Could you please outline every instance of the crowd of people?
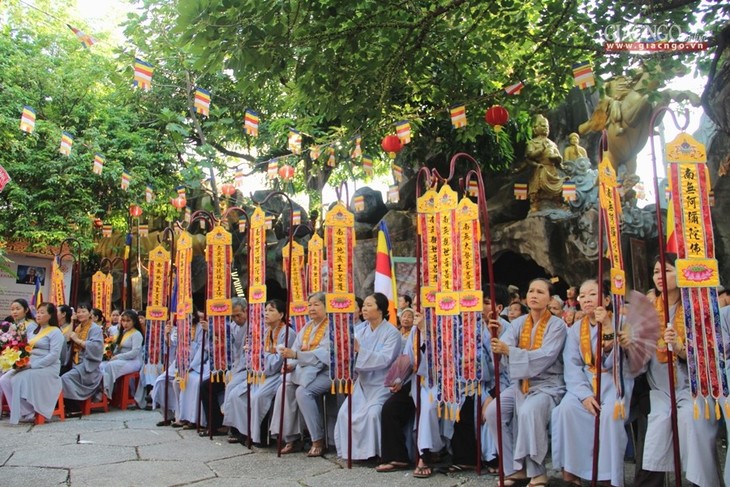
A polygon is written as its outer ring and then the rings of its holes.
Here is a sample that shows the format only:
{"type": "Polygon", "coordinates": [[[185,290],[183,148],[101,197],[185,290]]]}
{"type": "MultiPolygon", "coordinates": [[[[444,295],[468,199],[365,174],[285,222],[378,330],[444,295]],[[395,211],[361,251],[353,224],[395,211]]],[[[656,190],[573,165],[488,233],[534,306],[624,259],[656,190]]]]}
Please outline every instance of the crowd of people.
{"type": "MultiPolygon", "coordinates": [[[[397,316],[390,315],[388,298],[378,292],[358,301],[353,345],[356,379],[350,393],[342,397],[334,426],[334,444],[338,456],[359,460],[377,459],[376,471],[386,473],[410,468],[415,457],[413,477],[429,478],[445,453],[451,458],[451,472],[475,468],[477,461],[477,435],[489,473],[497,473],[499,451],[496,433],[501,422],[502,459],[506,485],[547,486],[546,458],[551,457],[553,468],[560,469],[566,482],[576,485],[593,477],[594,422],[599,414],[598,478],[604,485],[623,486],[628,423],[645,416],[645,429],[639,428],[635,440],[644,447],[638,462],[634,486],[663,486],[665,473],[673,470],[671,412],[667,360],[674,360],[681,466],[687,480],[697,486],[722,486],[716,447],[720,421],[715,417],[715,404],[691,399],[687,366],[686,327],[674,266],[676,256],[669,254],[664,283],[659,263],[654,266],[654,290],[649,293],[659,315],[660,339],[640,370],[613,365],[631,355],[635,342],[631,329],[642,323],[627,323],[615,331],[607,288],[592,278],[569,290],[564,299],[556,295],[550,280],[533,279],[522,296],[516,286],[486,285],[481,321],[482,373],[480,388],[462,386],[458,420],[439,411],[436,386],[430,388],[425,327],[431,326],[408,295],[400,296],[397,316]],[[597,356],[598,323],[602,324],[602,349],[597,356]],[[663,293],[670,304],[668,317],[661,304],[663,293]],[[598,374],[601,388],[600,403],[595,399],[598,374]],[[495,377],[494,356],[500,360],[499,377],[495,377]],[[392,380],[396,368],[401,375],[392,380]]],[[[190,321],[165,327],[166,347],[170,355],[169,369],[143,373],[144,320],[135,310],[114,311],[107,324],[100,311],[83,304],[74,309],[43,302],[33,314],[26,300],[16,299],[10,307],[12,325],[26,335],[32,351],[29,365],[6,372],[0,378],[0,390],[9,406],[11,423],[32,420],[36,414],[50,417],[61,390],[70,410],[79,410],[78,402],[104,393],[111,400],[116,380],[126,374],[141,372],[136,397],[141,407],[159,408],[166,418],[157,425],[188,429],[203,428],[201,435],[227,435],[228,441],[261,444],[281,435],[282,455],[302,451],[305,431],[310,441],[306,456],[317,457],[326,453],[328,436],[322,404],[331,393],[329,324],[324,293],[313,293],[308,300],[309,321],[297,333],[286,320],[286,303],[273,298],[266,303],[264,317],[263,377],[250,380],[248,306],[244,298],[233,298],[230,327],[232,364],[228,377],[212,375],[208,364],[207,319],[197,310],[190,321]],[[189,326],[189,361],[177,363],[180,326],[189,326]]],[[[719,290],[723,334],[730,341],[730,308],[725,291],[719,290]]],[[[724,482],[730,486],[730,472],[726,467],[724,482]]]]}

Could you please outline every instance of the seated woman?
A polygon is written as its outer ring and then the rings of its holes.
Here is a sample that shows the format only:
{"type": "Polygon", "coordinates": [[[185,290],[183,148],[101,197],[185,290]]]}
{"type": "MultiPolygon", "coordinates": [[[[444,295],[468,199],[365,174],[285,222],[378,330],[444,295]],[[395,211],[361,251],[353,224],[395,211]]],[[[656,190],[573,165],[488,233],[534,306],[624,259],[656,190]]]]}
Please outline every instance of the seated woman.
{"type": "Polygon", "coordinates": [[[78,324],[70,336],[72,344],[72,358],[73,368],[61,376],[62,381],[64,398],[68,403],[69,409],[78,410],[77,401],[82,401],[94,395],[102,380],[100,365],[102,361],[104,346],[103,332],[101,327],[93,322],[91,318],[91,308],[89,304],[80,304],[76,312],[78,324]]]}
{"type": "Polygon", "coordinates": [[[331,384],[329,376],[330,353],[329,327],[325,304],[325,293],[318,292],[309,296],[308,301],[309,321],[298,333],[293,346],[282,350],[279,355],[289,360],[287,367],[288,373],[284,399],[280,387],[276,395],[273,412],[273,418],[279,418],[282,406],[284,410],[284,431],[280,432],[278,419],[271,422],[270,432],[274,435],[283,434],[286,444],[281,453],[292,453],[295,449],[295,441],[301,432],[299,417],[301,412],[312,440],[312,447],[307,455],[311,457],[321,456],[324,452],[324,428],[319,406],[322,396],[330,390],[331,384]]]}
{"type": "Polygon", "coordinates": [[[391,394],[390,390],[384,386],[384,380],[392,363],[396,360],[402,349],[401,335],[397,328],[389,322],[388,299],[383,293],[375,293],[365,298],[362,313],[366,321],[355,330],[354,351],[357,355],[354,368],[358,376],[353,386],[354,390],[348,397],[340,408],[335,428],[335,441],[339,457],[348,457],[348,401],[352,401],[351,431],[352,435],[352,460],[364,460],[381,455],[381,408],[391,394]]]}
{"type": "Polygon", "coordinates": [[[47,418],[52,415],[61,390],[61,381],[59,377],[60,359],[61,350],[64,344],[64,337],[58,327],[56,306],[50,303],[43,303],[38,307],[36,319],[39,328],[31,330],[28,334],[28,345],[32,347],[29,365],[9,371],[0,378],[0,385],[10,407],[10,424],[16,424],[20,421],[32,421],[37,413],[47,418]]]}
{"type": "MultiPolygon", "coordinates": [[[[266,303],[264,317],[266,327],[264,334],[264,382],[259,384],[248,384],[246,380],[234,389],[227,391],[224,414],[224,425],[233,426],[240,432],[246,432],[253,443],[261,443],[261,424],[270,409],[276,393],[281,383],[281,371],[284,360],[278,350],[291,347],[295,340],[296,332],[283,321],[286,308],[285,302],[274,298],[266,303]],[[251,413],[250,426],[251,430],[249,434],[249,404],[251,413]],[[251,393],[250,402],[247,395],[251,393]]],[[[276,417],[272,421],[279,421],[276,417]]]]}
{"type": "Polygon", "coordinates": [[[116,337],[120,333],[121,325],[120,327],[121,310],[114,308],[111,313],[110,322],[106,328],[105,326],[105,335],[111,337],[116,337]]]}
{"type": "MultiPolygon", "coordinates": [[[[502,356],[502,366],[508,369],[511,385],[500,394],[501,418],[496,415],[496,401],[492,401],[487,408],[486,419],[490,431],[497,432],[497,421],[502,421],[503,463],[505,474],[510,476],[505,481],[506,486],[514,485],[529,477],[533,486],[546,486],[548,481],[544,461],[548,451],[548,426],[551,411],[560,401],[565,392],[561,355],[566,335],[565,322],[549,313],[548,306],[553,293],[551,283],[544,279],[536,279],[530,282],[527,294],[527,302],[530,312],[512,322],[509,330],[499,338],[490,339],[493,352],[502,356]]],[[[501,324],[495,320],[491,320],[489,327],[499,329],[501,324]]]]}
{"type": "Polygon", "coordinates": [[[71,348],[70,335],[73,330],[73,319],[74,311],[70,306],[62,305],[57,308],[58,327],[64,336],[64,346],[62,347],[60,361],[60,374],[62,375],[71,368],[71,348]]]}
{"type": "Polygon", "coordinates": [[[20,298],[12,301],[10,307],[11,316],[13,320],[13,323],[20,334],[26,336],[29,331],[34,331],[37,325],[35,321],[31,310],[28,303],[25,299],[20,298]]]}
{"type": "MultiPolygon", "coordinates": [[[[617,392],[613,376],[613,354],[615,335],[612,320],[604,307],[599,305],[598,284],[595,280],[587,280],[581,285],[578,300],[585,315],[579,324],[568,329],[563,356],[565,370],[566,394],[559,405],[552,411],[552,461],[555,468],[564,468],[563,477],[570,484],[581,485],[580,479],[591,480],[593,471],[594,418],[600,413],[598,481],[610,481],[612,486],[623,486],[624,472],[624,456],[628,439],[622,418],[614,418],[614,409],[617,404],[617,392]],[[601,404],[596,403],[594,381],[596,376],[595,353],[598,339],[597,322],[602,323],[601,390],[601,404]]],[[[624,402],[627,418],[633,385],[633,378],[629,374],[626,365],[623,380],[624,402]]],[[[630,346],[627,340],[621,346],[630,346]]]]}
{"type": "MultiPolygon", "coordinates": [[[[191,324],[189,350],[189,362],[186,367],[178,362],[178,376],[174,384],[175,391],[178,397],[178,409],[176,413],[176,422],[171,425],[175,427],[182,427],[186,429],[195,429],[201,400],[200,395],[201,373],[201,363],[203,368],[202,381],[210,377],[210,370],[208,360],[207,332],[208,328],[208,323],[203,312],[195,310],[191,324]],[[185,377],[180,377],[180,369],[186,369],[185,377]],[[206,336],[205,344],[203,340],[204,331],[206,336]]],[[[201,427],[206,425],[206,416],[201,414],[201,427]]],[[[182,346],[178,332],[178,347],[182,346]]]]}
{"type": "Polygon", "coordinates": [[[114,346],[113,354],[109,361],[101,363],[101,369],[103,376],[103,390],[107,397],[111,400],[116,380],[124,375],[140,371],[142,364],[142,348],[144,341],[139,324],[136,311],[130,309],[123,312],[120,319],[121,329],[117,336],[114,346]]]}
{"type": "Polygon", "coordinates": [[[110,336],[108,329],[109,324],[106,319],[101,309],[97,308],[92,308],[91,313],[91,317],[92,321],[101,327],[103,332],[105,338],[111,337],[110,336]]]}
{"type": "MultiPolygon", "coordinates": [[[[233,362],[231,368],[231,377],[225,388],[225,392],[221,409],[224,419],[228,418],[228,412],[231,408],[230,403],[248,386],[247,359],[247,347],[249,330],[248,323],[248,306],[245,298],[232,298],[232,305],[231,344],[233,362]]],[[[243,439],[243,435],[236,427],[230,426],[227,441],[231,443],[240,443],[243,439]]]]}

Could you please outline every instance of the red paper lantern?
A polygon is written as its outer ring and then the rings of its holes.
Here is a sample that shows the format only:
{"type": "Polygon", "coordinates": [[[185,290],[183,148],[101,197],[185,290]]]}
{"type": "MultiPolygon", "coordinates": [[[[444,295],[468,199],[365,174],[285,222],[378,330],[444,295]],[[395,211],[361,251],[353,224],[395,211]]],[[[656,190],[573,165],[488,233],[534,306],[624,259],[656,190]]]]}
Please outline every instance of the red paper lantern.
{"type": "Polygon", "coordinates": [[[403,144],[399,137],[391,134],[384,137],[381,143],[381,146],[385,152],[386,151],[391,158],[395,158],[397,154],[403,148],[403,144]]]}
{"type": "Polygon", "coordinates": [[[95,228],[100,229],[103,227],[103,220],[100,218],[95,218],[93,222],[95,228]]]}
{"type": "Polygon", "coordinates": [[[179,210],[185,207],[187,203],[186,198],[182,197],[183,196],[179,196],[171,199],[171,203],[175,208],[179,210]]]}
{"type": "Polygon", "coordinates": [[[141,207],[139,205],[133,204],[129,206],[129,212],[130,216],[134,218],[138,218],[142,215],[143,211],[141,207]]]}
{"type": "Polygon", "coordinates": [[[496,132],[501,131],[503,126],[509,121],[509,114],[507,110],[503,107],[499,105],[494,105],[486,111],[485,118],[486,122],[492,126],[496,132]]]}
{"type": "Polygon", "coordinates": [[[221,186],[221,190],[224,195],[229,196],[235,194],[236,190],[235,186],[230,183],[226,183],[221,186]]]}
{"type": "Polygon", "coordinates": [[[292,166],[287,164],[278,169],[278,173],[282,180],[287,181],[291,180],[294,176],[295,172],[295,170],[292,166]]]}

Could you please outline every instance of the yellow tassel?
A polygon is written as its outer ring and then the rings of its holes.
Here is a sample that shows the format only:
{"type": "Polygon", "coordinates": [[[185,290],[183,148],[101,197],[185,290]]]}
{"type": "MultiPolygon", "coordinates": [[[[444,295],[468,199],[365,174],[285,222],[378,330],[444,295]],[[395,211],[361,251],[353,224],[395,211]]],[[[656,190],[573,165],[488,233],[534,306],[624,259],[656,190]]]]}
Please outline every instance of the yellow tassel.
{"type": "Polygon", "coordinates": [[[480,381],[478,384],[478,393],[480,397],[482,394],[482,385],[480,381]]]}
{"type": "Polygon", "coordinates": [[[342,381],[339,381],[339,394],[343,394],[343,386],[342,381]]]}
{"type": "Polygon", "coordinates": [[[730,419],[730,399],[727,399],[726,397],[725,404],[725,409],[726,417],[730,419]]]}
{"type": "Polygon", "coordinates": [[[721,412],[719,402],[719,398],[715,403],[715,412],[716,420],[718,420],[718,422],[721,418],[721,412]]]}
{"type": "Polygon", "coordinates": [[[707,398],[705,396],[705,411],[704,409],[705,415],[705,420],[710,420],[710,409],[707,398]]]}
{"type": "Polygon", "coordinates": [[[456,409],[456,422],[459,422],[460,420],[460,409],[456,409]]]}
{"type": "Polygon", "coordinates": [[[333,396],[336,392],[335,387],[335,383],[333,380],[331,383],[331,393],[333,396]]]}
{"type": "Polygon", "coordinates": [[[618,420],[620,413],[620,403],[618,402],[616,402],[614,406],[613,416],[613,420],[615,421],[618,420]]]}
{"type": "Polygon", "coordinates": [[[621,401],[621,417],[622,419],[626,419],[626,414],[625,403],[623,399],[621,401]]]}
{"type": "Polygon", "coordinates": [[[698,420],[699,418],[699,408],[696,399],[693,402],[693,414],[694,420],[698,420]]]}
{"type": "Polygon", "coordinates": [[[441,403],[437,404],[437,415],[440,419],[442,415],[441,414],[441,404],[439,404],[441,403]]]}
{"type": "MultiPolygon", "coordinates": [[[[432,391],[430,391],[429,394],[429,403],[433,403],[434,399],[432,391]]],[[[726,405],[726,406],[730,412],[730,407],[730,406],[727,405],[727,402],[726,405]]],[[[730,415],[730,413],[729,412],[729,417],[730,415]]]]}

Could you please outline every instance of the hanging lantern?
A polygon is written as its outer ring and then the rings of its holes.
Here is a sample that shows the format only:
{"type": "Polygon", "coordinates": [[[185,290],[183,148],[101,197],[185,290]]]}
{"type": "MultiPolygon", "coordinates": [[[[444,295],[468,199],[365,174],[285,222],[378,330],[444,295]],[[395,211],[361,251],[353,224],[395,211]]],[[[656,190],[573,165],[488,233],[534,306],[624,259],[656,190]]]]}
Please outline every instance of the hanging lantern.
{"type": "Polygon", "coordinates": [[[234,185],[230,183],[226,183],[221,186],[221,190],[223,194],[230,197],[231,196],[236,193],[236,189],[234,185]]]}
{"type": "Polygon", "coordinates": [[[386,151],[391,158],[395,158],[398,152],[402,151],[403,144],[400,138],[396,135],[388,135],[382,139],[381,146],[385,152],[386,151]]]}
{"type": "Polygon", "coordinates": [[[103,226],[103,220],[100,218],[95,218],[93,222],[94,227],[97,229],[101,229],[103,226]]]}
{"type": "Polygon", "coordinates": [[[138,218],[142,215],[143,211],[141,207],[139,205],[133,204],[129,206],[129,212],[130,216],[134,218],[138,218]]]}
{"type": "Polygon", "coordinates": [[[183,196],[179,196],[171,199],[171,203],[175,208],[179,210],[185,207],[187,203],[186,198],[182,197],[183,196]]]}
{"type": "Polygon", "coordinates": [[[294,177],[295,169],[290,165],[287,164],[278,169],[280,170],[278,172],[282,180],[287,181],[289,181],[294,177]]]}
{"type": "Polygon", "coordinates": [[[485,117],[485,121],[494,128],[494,132],[500,132],[502,128],[509,120],[509,114],[507,110],[503,107],[499,105],[494,105],[486,111],[485,117]]]}

